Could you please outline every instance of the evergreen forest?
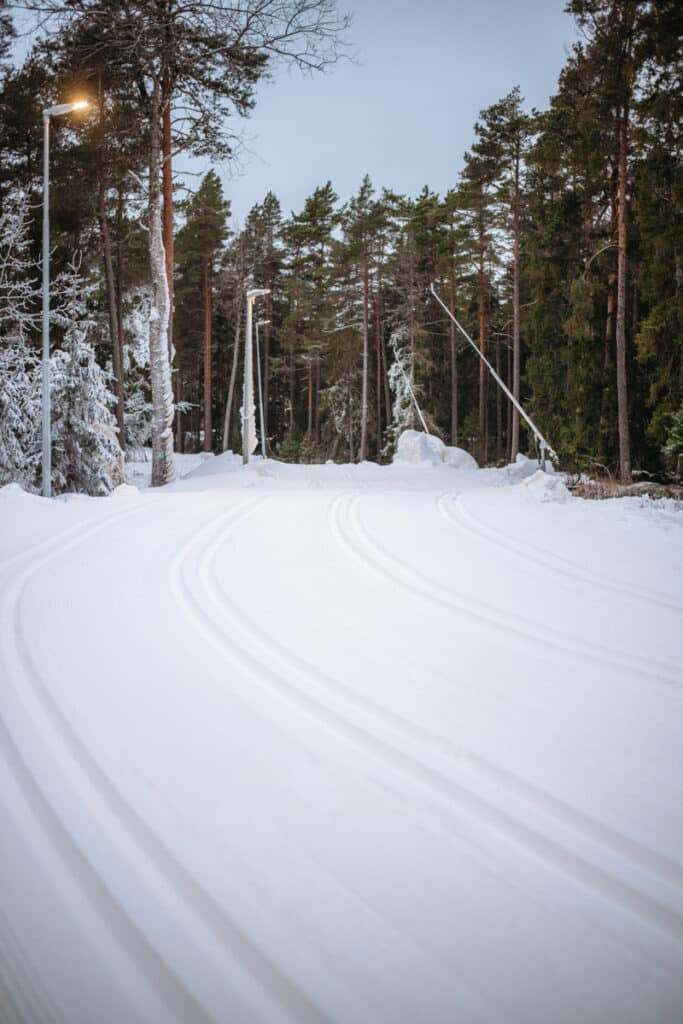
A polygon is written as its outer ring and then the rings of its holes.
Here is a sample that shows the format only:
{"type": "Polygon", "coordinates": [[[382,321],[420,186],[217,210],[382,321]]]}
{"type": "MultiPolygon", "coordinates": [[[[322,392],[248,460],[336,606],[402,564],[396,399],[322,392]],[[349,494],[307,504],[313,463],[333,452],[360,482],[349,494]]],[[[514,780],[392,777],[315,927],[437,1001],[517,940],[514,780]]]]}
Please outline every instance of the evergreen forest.
{"type": "Polygon", "coordinates": [[[332,0],[249,0],[235,7],[212,0],[138,0],[103,5],[92,0],[26,0],[36,39],[20,67],[11,59],[18,29],[13,5],[0,0],[0,480],[39,490],[41,441],[41,253],[43,109],[79,97],[87,98],[88,110],[50,118],[53,490],[104,494],[124,478],[126,456],[151,447],[154,485],[174,479],[174,452],[241,450],[240,419],[246,290],[269,289],[257,305],[259,360],[267,454],[288,462],[390,461],[400,430],[420,426],[412,391],[430,432],[473,453],[482,465],[504,464],[535,448],[526,426],[430,291],[431,284],[551,442],[565,471],[631,479],[680,480],[683,462],[683,9],[679,0],[569,0],[578,33],[547,110],[530,109],[513,80],[508,93],[479,114],[462,167],[446,194],[403,195],[366,175],[350,197],[336,194],[333,168],[298,211],[285,211],[273,190],[237,225],[218,172],[238,149],[240,123],[255,104],[257,84],[289,64],[316,74],[344,56],[354,27],[332,0]],[[214,168],[197,181],[173,173],[180,155],[209,158],[214,168]]]}

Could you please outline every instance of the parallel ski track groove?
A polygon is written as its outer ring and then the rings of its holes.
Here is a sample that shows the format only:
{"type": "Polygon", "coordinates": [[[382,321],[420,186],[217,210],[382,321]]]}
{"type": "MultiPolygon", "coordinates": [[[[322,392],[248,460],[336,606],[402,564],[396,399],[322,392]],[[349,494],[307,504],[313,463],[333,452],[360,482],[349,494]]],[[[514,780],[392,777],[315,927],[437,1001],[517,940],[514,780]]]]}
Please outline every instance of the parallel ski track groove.
{"type": "MultiPolygon", "coordinates": [[[[468,768],[565,825],[610,852],[650,873],[653,877],[683,888],[683,866],[619,833],[461,745],[456,746],[448,738],[423,727],[363,695],[337,678],[314,666],[266,634],[245,615],[236,602],[232,602],[215,577],[215,556],[224,538],[219,535],[200,557],[202,577],[211,581],[213,593],[219,594],[233,621],[255,647],[267,644],[270,651],[285,667],[286,671],[297,674],[307,686],[321,688],[335,700],[341,698],[351,712],[356,711],[368,716],[397,734],[454,764],[466,761],[468,768]]],[[[337,496],[328,507],[328,522],[331,532],[336,533],[335,508],[341,498],[337,496]]]]}
{"type": "MultiPolygon", "coordinates": [[[[279,1000],[283,1012],[288,1012],[297,1023],[305,1021],[320,1022],[327,1019],[250,941],[237,925],[162,843],[105,773],[77,734],[40,679],[23,638],[20,613],[21,597],[30,576],[53,557],[77,546],[110,523],[144,507],[143,505],[109,517],[32,565],[22,581],[12,606],[17,647],[29,685],[40,703],[54,731],[113,816],[120,822],[139,850],[166,879],[191,912],[242,965],[255,980],[279,1000]]],[[[179,1003],[185,1009],[178,1019],[209,1022],[213,1020],[168,965],[160,957],[82,853],[78,844],[55,816],[3,722],[1,727],[18,772],[18,780],[24,791],[32,789],[33,803],[40,803],[41,821],[65,859],[64,851],[80,865],[75,880],[82,885],[97,904],[106,907],[105,922],[112,927],[111,914],[116,922],[112,930],[124,947],[135,952],[138,966],[143,964],[155,988],[175,1019],[179,1003]]]]}
{"type": "Polygon", "coordinates": [[[622,657],[604,645],[585,641],[556,628],[551,628],[472,597],[433,581],[382,547],[375,539],[370,537],[359,516],[358,510],[360,495],[355,495],[347,500],[350,509],[343,511],[348,528],[340,530],[349,551],[381,575],[407,590],[417,594],[441,608],[452,609],[488,627],[498,627],[537,646],[541,645],[570,657],[581,657],[586,660],[597,661],[610,668],[640,679],[645,677],[679,690],[683,683],[678,675],[663,674],[667,671],[676,672],[675,667],[665,663],[659,672],[652,669],[653,660],[636,656],[622,657]]]}
{"type": "MultiPolygon", "coordinates": [[[[57,855],[83,892],[104,925],[130,955],[134,955],[136,964],[151,982],[169,1011],[170,1019],[177,1019],[178,1005],[184,1007],[186,1020],[209,1022],[207,1017],[175,976],[170,972],[100,876],[84,855],[78,843],[57,816],[41,789],[20,749],[15,742],[5,720],[0,719],[0,750],[20,789],[57,855]]],[[[59,547],[36,559],[34,549],[29,550],[29,565],[6,590],[3,601],[10,606],[5,618],[12,620],[17,651],[29,687],[42,700],[42,683],[37,687],[31,664],[25,661],[25,652],[18,647],[21,639],[20,606],[25,587],[32,576],[54,557],[65,553],[143,506],[137,506],[113,514],[99,521],[73,539],[63,540],[59,547]]],[[[0,636],[0,650],[5,649],[4,632],[0,636]]],[[[76,531],[63,531],[70,535],[76,531]]]]}
{"type": "MultiPolygon", "coordinates": [[[[457,822],[450,818],[454,807],[483,822],[528,853],[533,852],[556,870],[569,876],[622,908],[648,921],[680,942],[683,938],[683,917],[651,897],[519,821],[506,811],[396,747],[294,683],[291,676],[302,675],[295,663],[287,675],[273,669],[269,659],[263,657],[264,637],[260,634],[256,650],[238,640],[235,631],[226,630],[226,619],[244,633],[244,623],[236,613],[234,605],[212,581],[208,570],[219,547],[226,541],[238,522],[232,521],[199,556],[199,576],[204,593],[198,597],[182,574],[174,580],[174,589],[193,616],[199,629],[215,646],[232,660],[240,661],[262,685],[299,708],[378,760],[422,786],[445,802],[448,820],[440,812],[436,817],[441,826],[458,833],[457,822]],[[218,624],[204,609],[222,606],[223,614],[218,624]]],[[[339,496],[333,503],[333,518],[344,496],[339,496]]],[[[194,542],[198,547],[202,540],[199,536],[194,542]]]]}
{"type": "Polygon", "coordinates": [[[507,551],[523,561],[532,561],[544,568],[573,580],[577,580],[598,588],[661,606],[679,613],[683,612],[683,605],[673,600],[661,592],[637,585],[610,580],[577,565],[559,555],[512,540],[490,526],[479,523],[467,508],[462,496],[446,492],[437,498],[437,508],[445,520],[466,532],[478,536],[499,548],[507,551]]]}

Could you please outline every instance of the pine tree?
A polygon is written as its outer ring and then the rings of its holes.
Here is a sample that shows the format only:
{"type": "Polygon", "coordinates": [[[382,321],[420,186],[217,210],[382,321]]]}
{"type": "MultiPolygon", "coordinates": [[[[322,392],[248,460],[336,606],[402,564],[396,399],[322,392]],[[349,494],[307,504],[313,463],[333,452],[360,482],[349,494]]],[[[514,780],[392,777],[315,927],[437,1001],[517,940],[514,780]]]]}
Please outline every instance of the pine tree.
{"type": "Polygon", "coordinates": [[[176,253],[178,264],[178,281],[176,292],[178,307],[177,319],[178,357],[183,349],[197,352],[198,345],[191,343],[200,333],[203,365],[203,397],[204,451],[213,451],[213,377],[212,368],[214,301],[214,277],[221,248],[227,237],[227,222],[230,211],[230,204],[224,199],[220,180],[214,171],[210,171],[204,178],[199,188],[185,206],[186,222],[176,238],[176,253]],[[201,332],[196,326],[201,323],[201,332]]]}

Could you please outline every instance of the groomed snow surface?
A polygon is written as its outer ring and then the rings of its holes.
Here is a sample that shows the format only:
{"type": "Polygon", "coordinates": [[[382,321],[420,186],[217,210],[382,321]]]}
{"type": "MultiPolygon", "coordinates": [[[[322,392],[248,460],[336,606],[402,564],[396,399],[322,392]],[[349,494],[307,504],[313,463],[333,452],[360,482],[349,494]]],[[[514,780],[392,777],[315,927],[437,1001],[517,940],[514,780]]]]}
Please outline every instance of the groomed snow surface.
{"type": "Polygon", "coordinates": [[[245,469],[232,454],[204,459],[179,483],[158,491],[122,487],[107,499],[70,498],[46,501],[11,486],[0,491],[0,869],[0,1019],[3,1024],[124,1024],[292,1022],[597,1024],[683,1021],[683,628],[683,513],[672,504],[634,500],[583,502],[525,460],[506,470],[478,470],[468,455],[408,438],[394,466],[288,466],[256,459],[245,469]]]}

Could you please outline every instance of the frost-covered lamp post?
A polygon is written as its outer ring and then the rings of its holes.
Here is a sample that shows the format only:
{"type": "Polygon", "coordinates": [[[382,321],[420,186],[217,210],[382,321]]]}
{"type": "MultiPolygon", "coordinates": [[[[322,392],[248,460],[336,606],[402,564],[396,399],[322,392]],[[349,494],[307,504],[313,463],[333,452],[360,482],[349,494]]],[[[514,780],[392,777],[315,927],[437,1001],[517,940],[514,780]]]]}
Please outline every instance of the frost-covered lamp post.
{"type": "Polygon", "coordinates": [[[263,390],[259,338],[259,327],[267,326],[272,322],[267,319],[256,321],[256,353],[258,373],[259,402],[261,434],[261,446],[263,459],[266,460],[265,433],[265,423],[263,397],[263,390]]]}
{"type": "Polygon", "coordinates": [[[50,355],[49,332],[49,288],[50,284],[49,271],[49,131],[50,117],[65,114],[88,106],[88,101],[78,101],[54,106],[43,110],[43,141],[44,145],[43,162],[44,177],[43,190],[43,230],[42,253],[42,493],[44,497],[51,497],[51,419],[50,396],[50,355]]]}
{"type": "Polygon", "coordinates": [[[245,331],[245,350],[242,418],[243,464],[247,464],[253,447],[249,437],[252,433],[250,429],[253,425],[253,380],[252,357],[252,320],[253,304],[256,298],[270,293],[270,289],[247,289],[246,296],[247,303],[245,331]]]}

